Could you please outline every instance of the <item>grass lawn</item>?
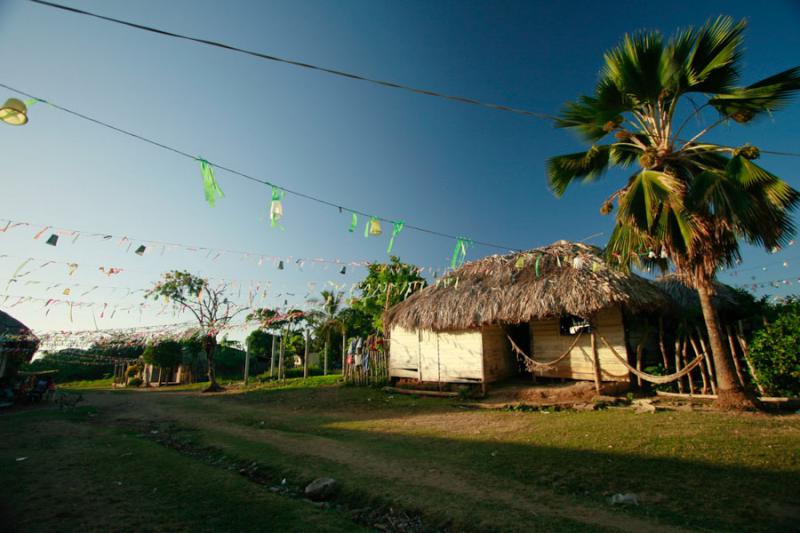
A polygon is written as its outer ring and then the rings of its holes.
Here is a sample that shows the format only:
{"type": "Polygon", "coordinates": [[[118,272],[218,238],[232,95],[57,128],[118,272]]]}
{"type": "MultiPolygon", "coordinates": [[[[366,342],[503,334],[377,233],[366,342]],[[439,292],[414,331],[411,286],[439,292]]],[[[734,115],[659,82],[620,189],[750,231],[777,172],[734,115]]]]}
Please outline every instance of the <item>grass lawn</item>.
{"type": "Polygon", "coordinates": [[[322,530],[353,529],[372,524],[363,518],[372,510],[390,507],[421,519],[425,530],[546,531],[792,530],[800,519],[800,417],[687,412],[637,414],[623,408],[592,412],[512,412],[469,409],[455,401],[386,395],[382,391],[336,386],[333,377],[317,377],[305,382],[289,379],[286,384],[260,384],[218,395],[203,395],[193,390],[101,391],[83,388],[87,406],[70,411],[42,408],[0,414],[0,506],[19,531],[57,526],[61,529],[167,529],[236,530],[257,529],[322,530]],[[337,478],[342,488],[330,509],[323,509],[296,498],[273,494],[265,487],[286,478],[290,486],[301,487],[319,475],[337,478]],[[640,506],[617,507],[606,502],[610,495],[628,492],[637,494],[640,506]],[[238,473],[242,464],[258,470],[262,485],[238,473]]]}

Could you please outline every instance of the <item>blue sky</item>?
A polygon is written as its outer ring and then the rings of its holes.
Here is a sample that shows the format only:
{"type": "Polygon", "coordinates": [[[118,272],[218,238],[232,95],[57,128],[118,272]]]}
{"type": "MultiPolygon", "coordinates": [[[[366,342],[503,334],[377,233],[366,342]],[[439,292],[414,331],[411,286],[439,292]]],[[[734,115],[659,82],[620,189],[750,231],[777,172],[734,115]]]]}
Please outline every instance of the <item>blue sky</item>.
{"type": "MultiPolygon", "coordinates": [[[[562,239],[579,240],[604,231],[590,242],[602,245],[614,220],[599,214],[600,204],[622,177],[614,171],[597,183],[576,187],[557,200],[546,187],[543,162],[552,155],[581,149],[578,138],[543,121],[393,90],[154,35],[20,1],[0,0],[0,82],[249,174],[359,210],[448,233],[517,248],[530,248],[562,239]]],[[[17,128],[0,125],[4,157],[0,217],[36,223],[0,234],[0,277],[4,294],[16,294],[1,307],[37,329],[94,329],[174,322],[176,318],[158,306],[99,318],[103,303],[122,308],[142,302],[126,290],[145,288],[164,271],[176,267],[237,282],[244,292],[271,284],[266,305],[297,303],[329,282],[352,284],[365,272],[352,266],[343,277],[336,268],[306,263],[301,271],[294,259],[322,257],[347,261],[384,260],[390,227],[378,238],[364,239],[361,224],[355,235],[347,232],[351,215],[289,195],[284,199],[284,232],[268,227],[269,189],[220,171],[216,176],[226,195],[212,210],[204,201],[198,164],[38,104],[30,110],[30,124],[17,128]],[[82,235],[73,245],[64,235],[55,249],[32,237],[45,225],[140,238],[241,250],[288,259],[282,272],[271,262],[225,254],[214,260],[200,252],[152,248],[141,258],[115,240],[82,235]],[[56,307],[45,317],[44,302],[17,302],[21,295],[98,303],[92,308],[56,307]],[[6,282],[27,256],[38,258],[21,271],[33,271],[9,288],[6,282]],[[48,260],[80,264],[73,276],[59,263],[38,268],[48,260]],[[97,270],[100,266],[124,269],[110,278],[97,270]],[[61,293],[66,286],[74,287],[69,298],[61,293]]],[[[749,18],[743,82],[754,81],[798,63],[800,7],[797,2],[772,2],[755,10],[751,2],[654,2],[347,2],[72,1],[70,6],[295,59],[444,92],[554,114],[565,101],[592,90],[604,52],[629,31],[657,28],[668,34],[720,14],[749,18]]],[[[748,128],[719,129],[712,139],[734,143],[749,141],[765,149],[799,152],[800,102],[748,128]]],[[[800,245],[774,255],[747,249],[741,274],[720,278],[733,284],[800,277],[800,245]]],[[[455,242],[405,229],[394,246],[403,260],[427,267],[446,267],[455,242]]],[[[800,189],[799,158],[764,156],[762,164],[800,189]]],[[[475,245],[469,259],[503,251],[475,245]]],[[[769,294],[797,292],[786,286],[769,294]]]]}

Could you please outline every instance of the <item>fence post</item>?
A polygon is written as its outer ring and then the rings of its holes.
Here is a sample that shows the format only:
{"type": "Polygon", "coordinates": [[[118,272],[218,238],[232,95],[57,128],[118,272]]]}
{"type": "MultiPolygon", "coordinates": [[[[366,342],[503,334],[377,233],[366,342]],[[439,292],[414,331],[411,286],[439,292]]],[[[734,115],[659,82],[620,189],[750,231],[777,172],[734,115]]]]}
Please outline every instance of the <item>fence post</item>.
{"type": "Polygon", "coordinates": [[[308,376],[308,369],[309,347],[309,331],[306,327],[305,334],[305,338],[304,361],[304,367],[303,376],[305,380],[308,376]]]}

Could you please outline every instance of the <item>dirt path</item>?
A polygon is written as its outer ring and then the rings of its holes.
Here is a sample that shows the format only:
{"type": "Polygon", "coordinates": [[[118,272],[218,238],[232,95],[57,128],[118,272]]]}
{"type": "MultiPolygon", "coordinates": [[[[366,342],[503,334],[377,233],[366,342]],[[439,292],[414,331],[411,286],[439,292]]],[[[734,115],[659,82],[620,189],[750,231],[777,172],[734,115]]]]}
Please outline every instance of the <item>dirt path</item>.
{"type": "MultiPolygon", "coordinates": [[[[371,452],[369,447],[303,432],[278,430],[268,423],[258,429],[234,421],[249,416],[268,420],[292,414],[292,408],[279,405],[254,406],[237,402],[218,401],[204,396],[203,401],[214,402],[202,411],[186,407],[176,399],[194,393],[180,394],[139,393],[119,395],[105,393],[90,395],[89,402],[102,408],[116,419],[136,419],[146,421],[178,422],[182,426],[224,433],[255,443],[264,443],[277,448],[287,454],[325,459],[369,475],[435,490],[447,497],[465,499],[479,503],[487,503],[529,515],[558,517],[603,529],[626,531],[676,531],[675,526],[667,526],[617,512],[583,506],[566,497],[528,485],[474,472],[454,471],[445,464],[418,458],[411,464],[401,458],[390,460],[371,452]]],[[[448,425],[455,427],[464,422],[458,416],[465,413],[435,414],[435,426],[448,425]]]]}

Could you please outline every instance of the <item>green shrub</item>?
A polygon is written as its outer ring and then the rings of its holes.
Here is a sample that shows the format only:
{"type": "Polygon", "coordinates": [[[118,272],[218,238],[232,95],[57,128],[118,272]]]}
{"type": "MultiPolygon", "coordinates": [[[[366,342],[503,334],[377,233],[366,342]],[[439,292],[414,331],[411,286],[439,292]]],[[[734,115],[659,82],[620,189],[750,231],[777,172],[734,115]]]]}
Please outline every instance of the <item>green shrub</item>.
{"type": "Polygon", "coordinates": [[[126,386],[129,387],[140,387],[143,383],[143,382],[142,378],[138,377],[133,377],[135,378],[130,379],[127,384],[126,386]]]}
{"type": "Polygon", "coordinates": [[[750,356],[757,375],[756,379],[765,388],[769,394],[781,396],[800,396],[800,299],[791,299],[777,307],[777,317],[765,327],[754,334],[751,344],[750,356]]]}

